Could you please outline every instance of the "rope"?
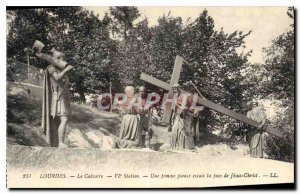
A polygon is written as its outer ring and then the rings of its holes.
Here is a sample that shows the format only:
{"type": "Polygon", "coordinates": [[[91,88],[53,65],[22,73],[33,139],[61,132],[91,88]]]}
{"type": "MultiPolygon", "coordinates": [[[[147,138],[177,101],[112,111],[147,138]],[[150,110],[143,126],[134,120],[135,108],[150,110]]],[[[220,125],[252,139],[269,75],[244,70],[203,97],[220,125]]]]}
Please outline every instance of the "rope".
{"type": "MultiPolygon", "coordinates": [[[[30,95],[29,92],[30,91],[23,87],[23,86],[19,80],[17,80],[17,81],[21,87],[22,89],[26,91],[28,95],[30,95]]],[[[7,67],[10,72],[16,77],[17,77],[11,70],[9,67],[7,67]]],[[[37,101],[31,101],[35,103],[33,104],[39,105],[37,101]]],[[[15,80],[9,75],[7,76],[11,78],[9,79],[12,79],[15,83],[15,80]]]]}
{"type": "MultiPolygon", "coordinates": [[[[22,88],[23,89],[29,94],[28,90],[25,89],[27,88],[24,88],[20,81],[17,79],[16,80],[22,88]]],[[[8,66],[7,68],[10,72],[12,74],[16,77],[17,77],[8,66]]],[[[16,81],[9,75],[8,75],[13,81],[14,82],[16,81]]]]}
{"type": "MultiPolygon", "coordinates": [[[[8,61],[14,62],[20,65],[26,66],[27,68],[28,64],[18,61],[17,61],[13,59],[8,59],[8,61]]],[[[41,69],[38,68],[30,65],[30,68],[32,68],[38,71],[41,69]]]]}
{"type": "Polygon", "coordinates": [[[201,97],[204,98],[205,98],[197,88],[191,80],[190,82],[196,90],[201,97]]]}

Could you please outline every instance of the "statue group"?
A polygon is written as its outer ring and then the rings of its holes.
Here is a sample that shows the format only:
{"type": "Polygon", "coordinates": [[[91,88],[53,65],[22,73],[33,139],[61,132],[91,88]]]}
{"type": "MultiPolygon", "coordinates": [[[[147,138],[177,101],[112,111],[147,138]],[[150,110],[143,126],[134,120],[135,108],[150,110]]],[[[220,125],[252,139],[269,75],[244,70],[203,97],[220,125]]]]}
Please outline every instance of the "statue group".
{"type": "MultiPolygon", "coordinates": [[[[33,46],[34,54],[39,58],[49,63],[44,73],[43,92],[42,125],[43,132],[46,136],[49,146],[54,147],[69,147],[64,143],[67,123],[71,117],[70,102],[70,94],[69,77],[70,73],[74,67],[64,60],[64,53],[54,48],[50,50],[51,55],[42,52],[44,44],[37,40],[33,46]]],[[[119,104],[119,109],[121,117],[121,123],[119,137],[104,136],[102,149],[142,148],[150,148],[151,130],[151,119],[153,106],[146,106],[146,101],[147,97],[146,90],[144,86],[139,87],[139,95],[143,106],[128,106],[131,102],[135,95],[135,88],[132,86],[126,86],[124,92],[127,98],[126,101],[119,104]]],[[[171,86],[172,93],[177,95],[175,106],[171,111],[168,119],[170,127],[170,148],[173,150],[183,150],[196,151],[196,144],[199,139],[199,121],[198,117],[206,106],[201,106],[196,109],[192,107],[193,100],[190,96],[186,100],[185,109],[182,109],[183,98],[182,94],[183,92],[178,84],[176,83],[171,86]]],[[[262,135],[266,118],[264,111],[261,107],[255,107],[247,113],[247,117],[259,123],[259,127],[250,129],[250,153],[252,157],[263,157],[263,140],[262,135]]],[[[177,68],[181,69],[181,65],[177,68]]],[[[179,79],[179,71],[177,76],[179,79]]]]}

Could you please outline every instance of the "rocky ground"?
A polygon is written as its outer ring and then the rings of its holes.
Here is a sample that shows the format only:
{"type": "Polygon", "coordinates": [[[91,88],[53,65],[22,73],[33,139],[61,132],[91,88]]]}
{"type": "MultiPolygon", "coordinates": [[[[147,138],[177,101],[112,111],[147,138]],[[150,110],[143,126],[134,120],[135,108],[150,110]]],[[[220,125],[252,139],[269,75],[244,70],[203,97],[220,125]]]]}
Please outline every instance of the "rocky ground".
{"type": "Polygon", "coordinates": [[[102,137],[106,135],[113,136],[118,136],[120,121],[118,114],[96,110],[84,105],[72,104],[72,118],[68,126],[66,134],[66,143],[69,148],[58,148],[48,147],[44,135],[40,132],[41,118],[41,100],[28,95],[23,89],[13,88],[7,91],[7,184],[9,188],[32,188],[37,187],[54,188],[66,187],[75,188],[94,187],[98,188],[127,187],[155,187],[159,188],[166,187],[201,187],[237,185],[267,184],[272,183],[294,183],[294,164],[279,161],[253,158],[249,157],[248,145],[232,140],[225,140],[209,131],[203,131],[196,152],[175,152],[169,150],[169,133],[166,126],[153,125],[153,135],[151,149],[143,149],[101,150],[102,137]],[[105,176],[101,181],[86,179],[71,178],[64,181],[60,179],[44,179],[39,176],[55,173],[78,176],[81,172],[93,176],[105,176]],[[225,172],[235,176],[247,176],[243,178],[215,179],[201,178],[210,173],[213,177],[222,176],[225,172]],[[117,178],[111,179],[106,176],[116,176],[117,173],[124,176],[141,178],[117,178]],[[33,176],[29,179],[19,178],[29,173],[33,176]],[[173,180],[161,177],[166,175],[176,176],[173,180]],[[177,176],[196,176],[200,178],[179,178],[177,176]],[[276,179],[270,177],[270,173],[276,172],[276,179]],[[248,174],[257,176],[249,179],[248,174]],[[160,178],[151,178],[155,175],[160,178]]]}
{"type": "Polygon", "coordinates": [[[69,187],[73,188],[80,187],[159,187],[201,187],[235,185],[243,185],[277,183],[294,183],[293,169],[295,164],[272,160],[249,158],[248,145],[232,140],[224,140],[210,131],[202,131],[196,152],[178,152],[170,151],[169,140],[169,133],[166,126],[153,125],[153,137],[151,141],[151,149],[137,149],[105,150],[101,149],[103,136],[118,136],[120,124],[119,114],[100,111],[84,105],[72,104],[72,118],[68,126],[66,134],[66,143],[69,148],[56,148],[48,147],[44,135],[40,132],[41,118],[41,99],[30,96],[23,90],[18,88],[11,88],[7,93],[7,181],[8,188],[45,187],[69,187]],[[87,179],[69,178],[64,181],[60,179],[45,179],[40,177],[54,172],[71,176],[77,176],[81,173],[93,176],[103,176],[107,177],[97,181],[87,179]],[[255,174],[259,178],[243,178],[223,180],[201,178],[207,174],[214,176],[220,176],[225,173],[242,175],[255,174]],[[160,178],[166,174],[174,176],[196,176],[200,178],[179,179],[160,178]],[[110,179],[106,176],[116,176],[117,173],[124,176],[141,178],[110,179]],[[31,179],[19,178],[28,173],[32,175],[31,179]],[[275,172],[278,178],[272,180],[269,174],[275,172]],[[153,174],[159,178],[152,178],[153,174]]]}
{"type": "Polygon", "coordinates": [[[202,151],[198,153],[182,153],[136,150],[102,150],[95,148],[82,149],[74,148],[62,148],[7,145],[7,184],[9,188],[53,188],[93,188],[126,188],[139,187],[146,188],[207,187],[211,187],[261,184],[294,183],[294,164],[280,161],[264,159],[252,158],[248,156],[237,156],[235,151],[229,151],[228,147],[215,145],[201,147],[202,151]],[[42,178],[53,174],[67,176],[65,179],[51,178],[42,178]],[[21,178],[30,173],[31,178],[21,178]],[[100,176],[104,178],[90,178],[93,176],[100,176]],[[86,178],[77,178],[82,175],[86,178]],[[227,155],[219,155],[222,153],[227,153],[227,155]],[[276,178],[270,177],[275,175],[276,172],[276,178]]]}
{"type": "MultiPolygon", "coordinates": [[[[41,118],[41,99],[30,96],[23,90],[19,88],[11,88],[7,93],[7,143],[11,145],[42,146],[42,147],[47,146],[44,135],[40,132],[41,118]]],[[[69,148],[93,148],[100,149],[102,144],[102,138],[107,135],[112,136],[119,136],[120,119],[118,114],[98,110],[84,105],[72,104],[72,118],[67,128],[65,141],[69,148]]],[[[198,144],[197,153],[205,155],[232,155],[243,156],[248,155],[248,146],[239,142],[234,141],[224,140],[208,131],[203,131],[200,142],[198,144]]],[[[169,150],[169,133],[166,127],[153,124],[153,136],[151,140],[151,149],[164,152],[169,150]]]]}

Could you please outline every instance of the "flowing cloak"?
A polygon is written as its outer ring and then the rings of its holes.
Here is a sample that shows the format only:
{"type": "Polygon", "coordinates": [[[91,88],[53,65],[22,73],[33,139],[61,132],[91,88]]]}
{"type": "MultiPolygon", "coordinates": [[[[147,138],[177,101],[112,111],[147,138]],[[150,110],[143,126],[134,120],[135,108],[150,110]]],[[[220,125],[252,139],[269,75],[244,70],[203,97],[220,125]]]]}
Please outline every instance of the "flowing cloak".
{"type": "Polygon", "coordinates": [[[187,111],[187,112],[179,114],[175,114],[174,123],[173,123],[171,135],[170,140],[170,145],[172,149],[180,150],[189,149],[191,150],[195,148],[195,140],[194,142],[195,132],[194,119],[195,119],[194,115],[191,111],[187,111]]]}
{"type": "Polygon", "coordinates": [[[59,142],[58,139],[58,128],[59,122],[58,117],[54,117],[54,119],[51,115],[51,111],[52,93],[50,79],[50,74],[47,67],[44,74],[43,91],[43,95],[42,114],[42,128],[43,132],[46,136],[46,140],[50,147],[57,147],[59,142]]]}
{"type": "MultiPolygon", "coordinates": [[[[250,145],[249,143],[251,157],[257,157],[262,158],[263,156],[263,146],[262,131],[254,128],[255,129],[250,130],[249,134],[250,138],[250,145]]],[[[260,123],[266,118],[265,114],[262,108],[258,107],[256,107],[247,113],[247,117],[248,117],[260,123]]]]}
{"type": "MultiPolygon", "coordinates": [[[[194,112],[188,109],[189,110],[181,110],[180,108],[183,102],[183,95],[180,95],[177,100],[176,105],[176,107],[174,111],[173,123],[172,128],[170,139],[170,143],[171,149],[182,150],[187,149],[192,150],[196,147],[195,144],[196,129],[197,123],[195,122],[198,115],[194,114],[194,112]]],[[[192,103],[192,99],[189,95],[186,100],[186,104],[185,104],[188,108],[191,107],[192,103]]]]}
{"type": "Polygon", "coordinates": [[[50,77],[54,71],[59,72],[52,64],[46,68],[44,75],[43,89],[42,124],[42,128],[43,132],[46,136],[46,140],[48,144],[52,147],[57,147],[59,142],[58,137],[58,127],[60,123],[60,119],[59,116],[70,116],[70,109],[69,92],[68,87],[69,89],[69,80],[67,75],[63,76],[61,80],[57,81],[50,77]]]}
{"type": "Polygon", "coordinates": [[[116,138],[116,147],[121,148],[132,148],[141,147],[142,141],[142,135],[140,125],[140,120],[138,114],[138,112],[135,107],[133,107],[129,109],[127,108],[131,98],[128,98],[126,103],[125,103],[121,105],[122,119],[121,123],[120,130],[119,138],[116,138]]]}

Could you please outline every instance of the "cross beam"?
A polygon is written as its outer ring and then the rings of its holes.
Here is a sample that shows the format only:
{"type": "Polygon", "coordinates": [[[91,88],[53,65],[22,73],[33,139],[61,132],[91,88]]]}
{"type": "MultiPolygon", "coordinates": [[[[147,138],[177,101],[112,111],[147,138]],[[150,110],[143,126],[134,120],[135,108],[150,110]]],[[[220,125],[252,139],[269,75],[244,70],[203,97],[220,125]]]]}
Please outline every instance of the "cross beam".
{"type": "MultiPolygon", "coordinates": [[[[174,84],[178,84],[179,79],[183,62],[184,59],[181,57],[177,55],[175,61],[173,70],[170,83],[169,85],[173,86],[174,84]]],[[[172,108],[172,104],[168,103],[165,106],[165,108],[163,114],[163,122],[169,123],[171,119],[172,108]]],[[[169,90],[168,94],[168,98],[173,97],[173,90],[169,90]]]]}
{"type": "MultiPolygon", "coordinates": [[[[197,103],[202,105],[206,107],[236,119],[257,128],[261,125],[257,122],[251,119],[246,116],[235,112],[222,106],[212,102],[206,99],[199,97],[198,96],[197,103]]],[[[140,77],[140,79],[147,82],[151,84],[159,87],[164,89],[165,90],[170,91],[172,90],[172,86],[169,84],[153,77],[144,73],[142,73],[140,77]]],[[[281,137],[283,136],[282,132],[279,131],[273,128],[266,128],[265,131],[276,136],[281,137]]]]}

